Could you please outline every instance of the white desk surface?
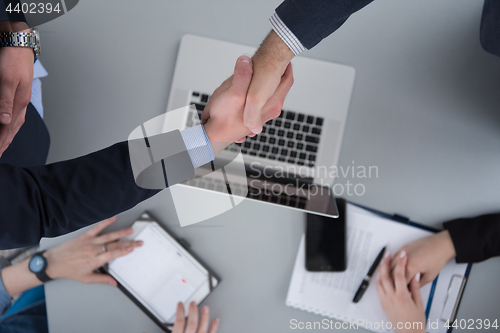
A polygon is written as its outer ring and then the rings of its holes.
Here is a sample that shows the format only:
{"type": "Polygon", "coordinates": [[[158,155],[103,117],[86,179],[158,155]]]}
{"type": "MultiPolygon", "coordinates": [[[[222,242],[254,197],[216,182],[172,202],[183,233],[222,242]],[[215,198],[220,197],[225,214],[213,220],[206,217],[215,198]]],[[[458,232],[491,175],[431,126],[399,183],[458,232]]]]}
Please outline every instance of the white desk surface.
{"type": "MultiPolygon", "coordinates": [[[[427,0],[417,1],[377,0],[351,18],[334,34],[303,56],[355,66],[357,73],[339,166],[378,166],[379,177],[370,179],[346,178],[339,182],[362,183],[366,189],[364,196],[350,196],[349,200],[389,212],[398,212],[426,224],[439,227],[445,219],[498,211],[500,194],[500,93],[500,59],[486,53],[480,48],[479,33],[482,1],[458,0],[427,0]]],[[[88,153],[126,139],[133,127],[165,111],[180,38],[188,33],[255,46],[259,44],[270,29],[268,19],[280,1],[164,1],[154,0],[137,2],[85,0],[65,16],[40,27],[43,40],[42,62],[50,74],[43,81],[45,115],[52,139],[49,161],[63,160],[88,153]]],[[[287,307],[284,302],[303,225],[303,214],[248,201],[221,216],[191,227],[179,228],[169,194],[165,191],[121,216],[117,225],[126,226],[146,208],[191,243],[193,248],[224,280],[206,302],[214,315],[221,319],[220,332],[291,332],[290,320],[321,321],[321,317],[287,307]]],[[[50,332],[156,332],[157,327],[117,290],[102,285],[83,285],[70,281],[54,281],[45,286],[50,332]]],[[[474,265],[458,316],[464,319],[500,319],[498,278],[500,258],[492,260],[474,265]]],[[[70,236],[47,241],[51,246],[70,236]]]]}

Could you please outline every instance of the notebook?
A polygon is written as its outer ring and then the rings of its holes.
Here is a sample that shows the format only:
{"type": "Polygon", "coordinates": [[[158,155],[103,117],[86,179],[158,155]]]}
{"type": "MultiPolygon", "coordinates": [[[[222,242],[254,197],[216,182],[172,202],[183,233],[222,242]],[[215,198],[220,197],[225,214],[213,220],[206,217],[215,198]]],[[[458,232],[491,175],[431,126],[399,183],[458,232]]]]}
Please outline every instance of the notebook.
{"type": "Polygon", "coordinates": [[[210,294],[221,280],[212,272],[181,244],[183,240],[177,240],[169,233],[147,213],[143,213],[132,225],[134,233],[126,239],[143,240],[144,244],[129,254],[115,259],[108,264],[105,271],[116,279],[119,284],[120,289],[163,329],[167,331],[174,321],[178,302],[182,302],[188,311],[190,302],[195,301],[198,305],[210,294]]]}
{"type": "MultiPolygon", "coordinates": [[[[363,328],[376,332],[391,332],[386,327],[382,327],[382,321],[387,324],[388,320],[382,309],[374,279],[370,284],[362,299],[355,305],[352,300],[360,284],[380,250],[385,246],[393,255],[404,245],[413,241],[433,234],[434,232],[403,223],[399,223],[387,217],[381,216],[352,204],[347,205],[347,246],[348,264],[345,272],[337,273],[313,273],[305,270],[305,236],[301,240],[286,300],[286,305],[327,317],[351,323],[356,323],[357,327],[363,328]]],[[[434,282],[420,288],[428,320],[426,327],[426,332],[439,333],[450,331],[446,324],[453,320],[455,315],[470,267],[466,264],[457,264],[453,260],[447,263],[434,282]]]]}

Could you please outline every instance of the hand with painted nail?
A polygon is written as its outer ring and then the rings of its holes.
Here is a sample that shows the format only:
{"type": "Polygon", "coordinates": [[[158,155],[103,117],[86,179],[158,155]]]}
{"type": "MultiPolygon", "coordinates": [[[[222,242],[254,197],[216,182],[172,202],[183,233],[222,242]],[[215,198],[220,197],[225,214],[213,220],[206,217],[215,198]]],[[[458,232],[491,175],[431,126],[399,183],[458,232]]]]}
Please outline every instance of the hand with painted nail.
{"type": "Polygon", "coordinates": [[[377,275],[377,289],[383,309],[392,325],[393,329],[398,333],[425,333],[425,320],[426,320],[423,303],[420,290],[420,275],[418,274],[412,278],[409,287],[406,281],[405,272],[408,257],[403,250],[399,256],[394,258],[397,263],[392,273],[390,269],[391,256],[388,252],[380,266],[377,275]]]}
{"type": "MultiPolygon", "coordinates": [[[[51,279],[66,278],[85,283],[97,283],[110,285],[116,287],[117,283],[115,279],[109,275],[97,273],[94,271],[111,260],[129,253],[135,248],[142,245],[142,241],[117,241],[133,232],[131,228],[127,228],[101,235],[98,234],[117,220],[113,217],[99,223],[84,234],[58,246],[44,252],[43,256],[47,259],[46,273],[51,279]]],[[[17,264],[6,267],[0,270],[1,279],[7,293],[12,297],[43,283],[29,270],[30,258],[17,264]]]]}
{"type": "Polygon", "coordinates": [[[67,242],[59,246],[46,251],[44,254],[48,262],[46,274],[52,278],[66,278],[85,283],[98,283],[116,286],[117,284],[114,278],[107,274],[96,273],[95,270],[112,260],[132,252],[134,248],[142,245],[142,241],[118,241],[122,238],[132,234],[133,230],[129,227],[105,234],[101,235],[98,234],[117,220],[115,217],[100,222],[86,233],[67,242]]]}
{"type": "MultiPolygon", "coordinates": [[[[253,135],[245,120],[246,113],[247,94],[255,76],[254,72],[255,64],[252,68],[252,60],[248,57],[242,56],[238,58],[235,66],[234,75],[229,78],[220,85],[214,92],[203,112],[201,117],[207,134],[211,142],[240,142],[244,141],[247,135],[253,135]]],[[[276,85],[272,90],[263,105],[259,107],[258,113],[253,113],[259,118],[255,121],[260,129],[265,122],[279,116],[285,98],[293,83],[293,74],[292,65],[287,65],[279,76],[276,85]]]]}
{"type": "Polygon", "coordinates": [[[186,324],[185,311],[184,307],[182,303],[178,303],[176,316],[174,325],[171,333],[216,333],[218,328],[219,323],[219,319],[214,319],[209,328],[210,320],[210,312],[208,306],[204,306],[201,311],[201,315],[199,318],[198,308],[195,302],[191,302],[189,309],[189,314],[186,324]]]}
{"type": "Polygon", "coordinates": [[[391,269],[394,270],[398,263],[398,257],[401,252],[406,252],[408,258],[405,275],[407,284],[418,273],[422,274],[420,282],[422,286],[434,280],[446,263],[456,257],[455,249],[448,231],[444,230],[431,236],[420,239],[403,246],[396,254],[391,264],[391,269]]]}

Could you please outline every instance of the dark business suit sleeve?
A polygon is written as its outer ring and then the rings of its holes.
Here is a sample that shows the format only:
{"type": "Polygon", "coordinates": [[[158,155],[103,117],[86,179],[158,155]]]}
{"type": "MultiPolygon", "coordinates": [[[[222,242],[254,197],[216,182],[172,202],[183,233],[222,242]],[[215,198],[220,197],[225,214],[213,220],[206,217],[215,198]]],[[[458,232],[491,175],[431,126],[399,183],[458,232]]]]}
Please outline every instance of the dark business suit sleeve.
{"type": "Polygon", "coordinates": [[[482,16],[481,22],[480,35],[481,44],[484,50],[488,52],[497,56],[500,56],[500,1],[496,0],[485,0],[482,16]]]}
{"type": "MultiPolygon", "coordinates": [[[[140,202],[159,192],[158,190],[148,190],[137,186],[133,174],[129,152],[129,142],[122,142],[105,149],[75,159],[47,165],[23,168],[0,163],[0,245],[1,249],[37,244],[42,236],[52,237],[67,233],[110,217],[133,207],[140,202]]],[[[172,167],[166,171],[177,181],[169,181],[170,186],[182,180],[179,174],[189,177],[195,173],[187,153],[169,157],[173,166],[179,165],[190,168],[191,173],[181,169],[178,174],[172,167]]],[[[180,135],[178,131],[164,134],[171,138],[180,135]]],[[[169,145],[164,140],[163,145],[169,145]]]]}
{"type": "Polygon", "coordinates": [[[305,48],[310,49],[316,45],[323,39],[338,29],[349,17],[349,16],[372,2],[374,0],[285,0],[280,6],[276,8],[276,12],[279,17],[288,28],[299,40],[305,48]]]}
{"type": "Polygon", "coordinates": [[[478,262],[485,260],[494,256],[500,256],[500,213],[480,216],[475,218],[467,218],[459,219],[444,223],[444,227],[449,231],[452,240],[457,254],[456,259],[457,263],[478,262]]]}

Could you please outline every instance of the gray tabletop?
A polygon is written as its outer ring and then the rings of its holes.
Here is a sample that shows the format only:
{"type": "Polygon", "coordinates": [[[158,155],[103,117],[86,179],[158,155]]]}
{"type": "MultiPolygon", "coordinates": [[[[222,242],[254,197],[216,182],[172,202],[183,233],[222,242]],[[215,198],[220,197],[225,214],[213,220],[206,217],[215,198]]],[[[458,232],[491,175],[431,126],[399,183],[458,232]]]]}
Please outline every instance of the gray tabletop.
{"type": "MultiPolygon", "coordinates": [[[[459,0],[417,1],[377,0],[355,15],[338,31],[303,56],[351,65],[356,68],[357,73],[339,166],[378,166],[379,175],[370,179],[340,178],[337,182],[363,184],[366,190],[363,196],[346,196],[349,200],[389,212],[397,212],[429,225],[439,227],[445,219],[498,211],[500,200],[500,59],[486,53],[480,48],[479,33],[482,1],[459,0]]],[[[42,62],[50,74],[43,81],[45,118],[53,139],[49,160],[58,161],[82,155],[124,140],[137,125],[165,111],[180,38],[187,33],[255,46],[259,44],[270,29],[268,18],[280,1],[158,1],[85,0],[66,15],[41,27],[43,42],[42,62]]],[[[145,209],[149,210],[178,235],[188,240],[194,250],[223,278],[223,282],[204,303],[210,305],[213,315],[221,319],[220,332],[290,332],[290,319],[301,321],[320,321],[321,317],[284,306],[285,298],[303,226],[304,214],[247,201],[223,215],[190,227],[180,228],[167,190],[120,216],[116,227],[128,225],[145,209]]],[[[61,280],[46,285],[47,308],[51,332],[154,332],[158,330],[152,322],[117,290],[107,286],[87,285],[61,280]]],[[[499,259],[492,260],[474,265],[458,316],[465,319],[500,319],[499,259]]],[[[44,241],[44,246],[53,246],[74,235],[44,241]]]]}

